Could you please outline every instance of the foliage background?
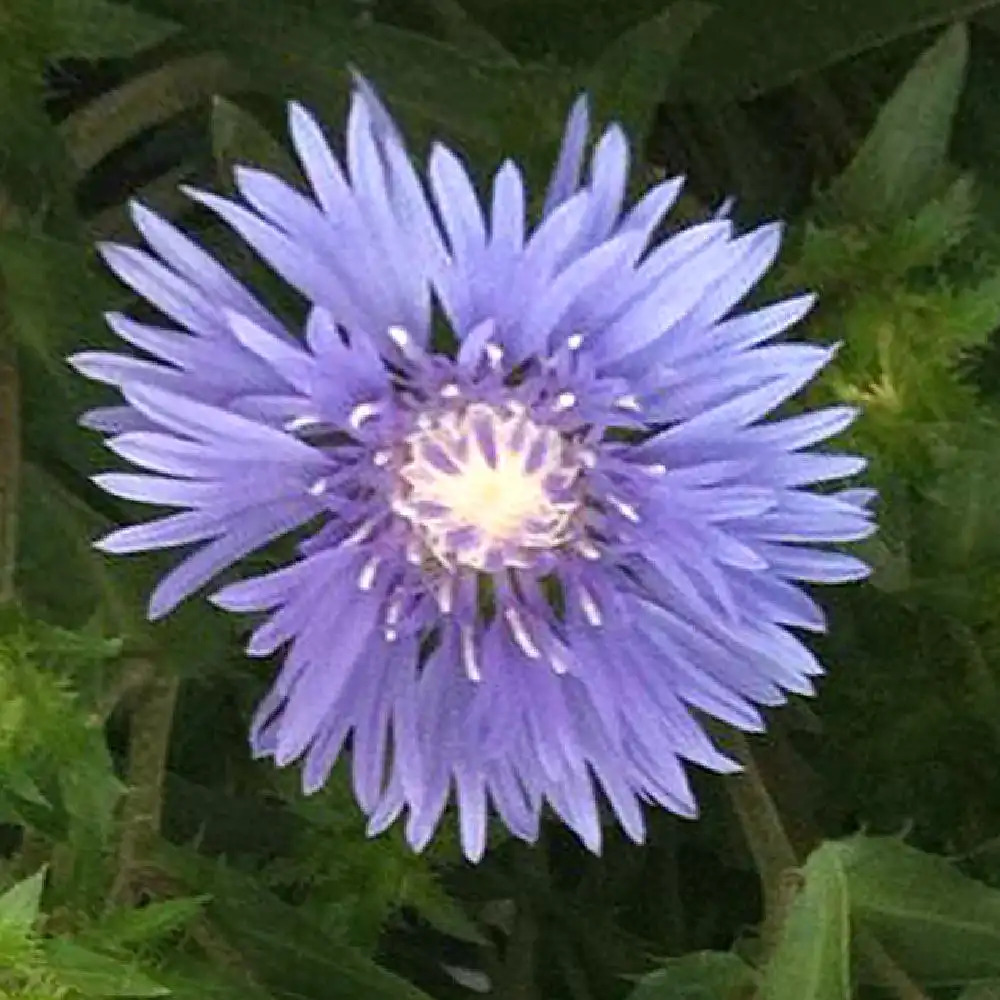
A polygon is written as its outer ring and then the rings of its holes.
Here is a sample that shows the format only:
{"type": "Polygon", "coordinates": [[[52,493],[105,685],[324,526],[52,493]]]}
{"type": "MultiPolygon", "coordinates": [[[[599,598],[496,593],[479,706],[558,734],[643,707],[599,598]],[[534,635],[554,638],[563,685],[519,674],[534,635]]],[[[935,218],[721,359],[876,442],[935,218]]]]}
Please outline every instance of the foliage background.
{"type": "Polygon", "coordinates": [[[840,1000],[859,998],[997,1000],[1000,984],[1000,434],[1000,1],[972,0],[447,0],[0,0],[0,893],[0,998],[173,997],[179,1000],[445,1000],[486,995],[505,1000],[840,1000]],[[591,858],[554,824],[534,850],[506,841],[497,829],[483,865],[464,864],[449,828],[424,857],[410,855],[395,832],[368,842],[342,773],[310,800],[299,795],[295,776],[249,760],[244,729],[268,673],[241,658],[237,624],[196,601],[156,628],[144,624],[144,595],[159,569],[155,558],[109,562],[89,548],[93,536],[131,513],[88,482],[105,461],[97,441],[76,426],[76,415],[103,395],[68,372],[65,354],[108,341],[101,312],[133,304],[95,265],[94,241],[130,238],[127,205],[134,195],[180,222],[265,289],[270,279],[176,192],[184,180],[227,187],[233,162],[251,162],[296,178],[284,137],[284,101],[298,97],[337,129],[345,110],[349,64],[373,78],[420,148],[434,135],[456,143],[482,172],[515,155],[540,187],[572,95],[589,88],[601,117],[622,119],[636,144],[635,187],[677,170],[691,176],[680,217],[696,219],[733,193],[740,222],[788,218],[787,252],[766,294],[813,286],[823,300],[805,335],[845,345],[810,400],[853,400],[866,411],[849,445],[870,455],[883,530],[864,550],[878,569],[871,583],[826,595],[834,628],[818,647],[830,669],[817,700],[776,711],[768,736],[732,746],[750,765],[742,778],[695,777],[704,812],[696,824],[656,814],[647,847],[628,846],[610,825],[603,858],[591,858]]]}

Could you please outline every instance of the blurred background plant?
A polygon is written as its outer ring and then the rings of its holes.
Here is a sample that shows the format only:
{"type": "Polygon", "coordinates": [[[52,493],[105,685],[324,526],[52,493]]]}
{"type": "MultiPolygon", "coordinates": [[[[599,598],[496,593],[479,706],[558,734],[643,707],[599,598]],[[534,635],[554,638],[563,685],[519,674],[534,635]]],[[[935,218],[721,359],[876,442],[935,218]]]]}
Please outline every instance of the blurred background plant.
{"type": "Polygon", "coordinates": [[[627,0],[0,0],[0,998],[175,997],[184,1000],[497,997],[503,1000],[819,1000],[1000,998],[1000,316],[1000,0],[627,0]],[[850,444],[870,456],[883,530],[864,553],[878,568],[871,584],[825,595],[834,627],[819,649],[830,669],[819,699],[775,712],[768,737],[731,744],[750,766],[740,779],[696,778],[704,814],[697,824],[654,815],[647,847],[629,847],[609,825],[605,856],[592,859],[555,825],[533,850],[495,836],[485,863],[469,867],[448,834],[416,858],[394,833],[369,842],[342,775],[315,798],[301,798],[295,776],[249,760],[244,729],[266,673],[242,659],[235,624],[196,601],[163,625],[145,625],[142,606],[156,560],[106,562],[89,541],[124,512],[87,479],[104,461],[97,441],[76,426],[76,415],[101,395],[66,368],[66,353],[108,341],[101,314],[128,301],[95,263],[94,241],[129,238],[128,199],[136,197],[184,225],[265,290],[270,280],[177,194],[185,180],[226,187],[236,161],[297,177],[284,138],[284,102],[300,98],[335,128],[342,119],[352,64],[376,81],[418,148],[442,135],[484,171],[512,154],[540,187],[572,95],[588,88],[601,118],[621,119],[636,144],[635,187],[676,171],[690,175],[681,215],[694,219],[732,193],[740,223],[778,216],[789,220],[789,245],[767,292],[814,287],[822,299],[805,335],[845,343],[813,394],[865,408],[850,444]]]}

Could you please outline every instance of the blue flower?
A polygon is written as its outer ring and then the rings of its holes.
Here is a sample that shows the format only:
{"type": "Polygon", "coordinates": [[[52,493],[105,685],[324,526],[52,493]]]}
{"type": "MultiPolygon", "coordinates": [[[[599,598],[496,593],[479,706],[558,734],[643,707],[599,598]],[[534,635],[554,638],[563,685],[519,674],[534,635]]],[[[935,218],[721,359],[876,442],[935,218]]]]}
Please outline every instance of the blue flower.
{"type": "Polygon", "coordinates": [[[788,692],[810,694],[821,667],[789,629],[823,630],[825,617],[799,585],[863,579],[867,566],[829,546],[871,534],[870,490],[825,487],[864,468],[861,458],[809,449],[847,427],[856,413],[844,406],[764,421],[831,359],[832,348],[775,339],[811,309],[811,295],[734,313],[777,256],[781,227],[769,224],[741,236],[724,216],[653,239],[682,185],[669,179],[626,208],[627,140],[614,124],[597,139],[583,179],[589,127],[586,99],[574,104],[538,225],[527,226],[523,176],[512,161],[497,170],[485,208],[456,154],[439,144],[430,153],[426,184],[414,170],[395,125],[366,82],[357,82],[349,116],[344,167],[304,108],[291,106],[291,135],[311,190],[305,195],[265,172],[238,170],[239,203],[197,190],[188,193],[232,227],[309,305],[303,336],[291,332],[221,266],[165,221],[136,205],[132,215],[150,250],[104,246],[109,267],[171,322],[160,328],[112,314],[108,322],[142,357],[88,351],[72,359],[82,374],[118,387],[126,404],[87,415],[113,452],[145,471],[97,476],[109,493],[178,512],[116,531],[98,544],[110,554],[179,547],[189,550],[151,595],[150,615],[157,619],[244,556],[294,529],[304,538],[291,565],[225,587],[212,598],[226,610],[261,614],[247,653],[260,658],[285,649],[283,665],[252,726],[252,750],[282,765],[301,759],[305,791],[321,788],[350,736],[354,791],[374,834],[406,813],[406,835],[416,850],[427,845],[453,793],[466,856],[482,857],[491,807],[513,834],[531,842],[546,802],[593,852],[600,849],[599,790],[632,840],[644,838],[643,801],[692,817],[697,808],[684,771],[688,761],[722,773],[736,768],[704,735],[699,712],[746,731],[763,728],[759,707],[782,704],[788,692]]]}

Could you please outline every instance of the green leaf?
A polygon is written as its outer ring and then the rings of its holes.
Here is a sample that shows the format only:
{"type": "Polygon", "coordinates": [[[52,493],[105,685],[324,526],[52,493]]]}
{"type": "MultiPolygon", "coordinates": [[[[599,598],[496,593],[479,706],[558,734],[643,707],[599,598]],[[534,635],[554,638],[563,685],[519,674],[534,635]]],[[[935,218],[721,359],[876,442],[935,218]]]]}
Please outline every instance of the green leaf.
{"type": "Polygon", "coordinates": [[[210,896],[197,896],[156,902],[137,908],[128,907],[114,911],[89,931],[88,936],[92,940],[117,946],[147,944],[170,934],[183,927],[201,913],[210,896]]]}
{"type": "MultiPolygon", "coordinates": [[[[46,112],[43,74],[48,27],[45,15],[47,5],[41,0],[27,0],[11,12],[5,6],[0,34],[0,134],[4,136],[0,162],[0,184],[4,197],[20,208],[49,214],[70,215],[72,199],[69,184],[69,165],[57,131],[46,112]]],[[[0,229],[7,213],[7,205],[0,208],[0,229]]]]}
{"type": "Polygon", "coordinates": [[[64,808],[74,823],[75,831],[86,836],[93,835],[104,841],[111,833],[115,807],[125,791],[125,787],[115,774],[102,730],[94,727],[83,734],[76,759],[62,768],[59,774],[59,784],[64,808]]]}
{"type": "Polygon", "coordinates": [[[272,1000],[272,996],[248,976],[245,970],[237,966],[217,965],[179,953],[174,953],[168,966],[157,970],[157,978],[170,990],[171,1000],[272,1000]]]}
{"type": "Polygon", "coordinates": [[[668,960],[662,968],[645,976],[629,996],[627,1000],[732,1000],[743,995],[754,984],[754,971],[734,952],[703,951],[668,960]]]}
{"type": "Polygon", "coordinates": [[[19,882],[0,896],[0,922],[28,933],[38,916],[41,898],[45,883],[46,869],[42,868],[33,875],[19,882]]]}
{"type": "Polygon", "coordinates": [[[850,0],[821,4],[813,0],[721,0],[714,15],[689,49],[677,81],[677,95],[683,99],[715,106],[737,100],[747,100],[850,57],[935,26],[951,23],[998,5],[996,0],[909,0],[897,3],[850,0]]]}
{"type": "Polygon", "coordinates": [[[886,277],[894,273],[902,276],[914,269],[935,266],[969,234],[976,206],[976,192],[971,176],[965,175],[960,177],[939,196],[928,201],[912,214],[908,213],[881,241],[876,241],[873,247],[875,256],[883,266],[886,277]]]}
{"type": "Polygon", "coordinates": [[[1000,981],[993,981],[995,982],[978,983],[969,987],[960,994],[957,1000],[1000,1000],[1000,981]]]}
{"type": "Polygon", "coordinates": [[[956,984],[1000,976],[1000,892],[968,878],[943,858],[918,851],[897,839],[857,837],[837,845],[849,885],[852,915],[875,935],[883,946],[914,978],[932,985],[956,984]]]}
{"type": "Polygon", "coordinates": [[[430,871],[415,870],[406,877],[404,885],[403,901],[414,908],[431,926],[443,933],[462,941],[483,945],[488,943],[483,934],[458,901],[452,898],[430,871]]]}
{"type": "Polygon", "coordinates": [[[421,5],[425,7],[437,26],[439,36],[445,41],[469,55],[488,60],[516,66],[518,61],[507,51],[499,40],[475,21],[457,0],[420,0],[421,5]]]}
{"type": "MultiPolygon", "coordinates": [[[[50,808],[51,804],[34,780],[20,764],[5,762],[0,777],[0,787],[31,804],[44,807],[50,808]]],[[[0,723],[0,731],[5,727],[0,723]]]]}
{"type": "Polygon", "coordinates": [[[108,308],[109,301],[122,302],[125,296],[96,267],[97,259],[90,247],[54,238],[28,228],[0,230],[0,272],[5,283],[5,305],[15,321],[15,330],[21,342],[46,362],[52,375],[68,379],[70,373],[64,362],[64,355],[73,347],[79,346],[81,333],[99,327],[103,308],[108,308]],[[77,324],[85,320],[82,330],[77,324]]]}
{"type": "MultiPolygon", "coordinates": [[[[104,607],[115,619],[123,619],[121,606],[125,598],[113,572],[117,568],[93,548],[92,541],[108,530],[109,523],[64,489],[62,483],[32,461],[23,466],[20,529],[22,551],[31,552],[31,558],[19,561],[17,577],[19,592],[26,606],[35,613],[65,624],[82,624],[92,617],[98,607],[104,607]]],[[[36,447],[45,438],[35,438],[36,447]]]]}
{"type": "Polygon", "coordinates": [[[759,994],[762,1000],[849,1000],[851,995],[849,962],[850,938],[847,885],[839,845],[825,844],[811,854],[803,869],[804,885],[789,909],[778,946],[765,969],[759,994]]]}
{"type": "MultiPolygon", "coordinates": [[[[263,970],[264,983],[274,990],[282,989],[307,995],[319,992],[325,983],[336,982],[347,996],[365,997],[369,1000],[431,1000],[426,993],[371,960],[359,949],[330,940],[315,927],[311,927],[289,907],[283,923],[267,924],[251,914],[262,915],[263,911],[228,908],[228,912],[218,917],[229,938],[263,970]]],[[[220,912],[213,907],[213,917],[220,912]]]]}
{"type": "Polygon", "coordinates": [[[251,165],[271,172],[291,182],[301,183],[301,174],[291,156],[261,123],[248,112],[223,97],[213,99],[211,123],[212,149],[220,172],[228,183],[235,165],[251,165]]]}
{"type": "Polygon", "coordinates": [[[129,57],[162,42],[177,30],[176,25],[144,13],[125,3],[116,3],[109,0],[49,0],[55,38],[50,42],[48,56],[53,60],[76,58],[91,60],[129,57]]]}
{"type": "MultiPolygon", "coordinates": [[[[985,45],[975,45],[975,52],[969,63],[960,112],[955,123],[952,148],[955,159],[975,172],[978,182],[987,190],[1000,172],[1000,131],[996,127],[997,116],[1000,112],[1000,92],[995,85],[1000,68],[1000,4],[988,13],[977,18],[972,28],[975,37],[983,38],[985,45]],[[979,31],[987,22],[993,30],[979,31]]],[[[990,229],[995,234],[997,213],[994,201],[990,229]]]]}
{"type": "Polygon", "coordinates": [[[613,42],[591,68],[584,82],[593,98],[598,118],[613,118],[624,125],[638,155],[642,152],[656,112],[687,47],[712,9],[708,4],[692,0],[678,0],[657,15],[634,26],[613,42]]]}
{"type": "Polygon", "coordinates": [[[936,192],[945,177],[952,126],[963,84],[968,56],[968,35],[964,25],[956,25],[947,31],[918,61],[880,112],[873,128],[849,167],[834,184],[830,196],[838,213],[849,220],[864,223],[885,223],[904,219],[936,192]]]}
{"type": "Polygon", "coordinates": [[[348,80],[346,67],[355,66],[372,80],[394,110],[424,135],[444,129],[463,140],[468,154],[510,152],[522,142],[545,144],[558,133],[571,89],[569,75],[557,67],[533,65],[518,66],[504,60],[482,59],[414,31],[355,17],[338,4],[311,4],[307,17],[296,4],[248,4],[241,0],[142,0],[145,8],[186,25],[195,43],[223,49],[257,87],[279,97],[294,96],[312,106],[333,129],[341,126],[348,80]]]}
{"type": "Polygon", "coordinates": [[[166,995],[169,990],[139,971],[131,964],[92,951],[72,942],[59,938],[44,941],[44,951],[47,969],[61,985],[77,991],[85,996],[102,997],[154,997],[166,995]]]}
{"type": "Polygon", "coordinates": [[[207,916],[256,971],[261,984],[273,992],[289,996],[329,996],[330,984],[335,983],[339,997],[364,997],[368,1000],[431,1000],[425,992],[380,965],[361,950],[331,938],[328,932],[301,908],[289,905],[234,869],[216,865],[180,849],[161,847],[161,854],[173,874],[189,883],[194,891],[205,890],[212,894],[207,916]]]}

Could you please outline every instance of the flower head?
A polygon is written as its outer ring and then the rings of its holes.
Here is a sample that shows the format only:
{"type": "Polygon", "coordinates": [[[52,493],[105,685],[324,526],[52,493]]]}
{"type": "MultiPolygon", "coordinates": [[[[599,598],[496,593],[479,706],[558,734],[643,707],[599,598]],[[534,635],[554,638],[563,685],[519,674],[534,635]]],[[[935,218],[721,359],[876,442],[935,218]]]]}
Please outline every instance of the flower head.
{"type": "Polygon", "coordinates": [[[291,133],[311,190],[304,195],[266,172],[238,170],[239,203],[194,190],[189,194],[229,224],[309,305],[303,336],[290,332],[222,267],[166,222],[136,205],[133,216],[151,251],[104,247],[109,267],[173,323],[164,329],[111,315],[113,330],[148,357],[88,352],[73,359],[80,372],[118,387],[126,404],[87,415],[113,452],[146,471],[100,475],[97,482],[117,496],[179,509],[176,513],[114,532],[99,544],[107,552],[190,547],[152,595],[150,613],[157,618],[247,554],[295,528],[307,532],[291,565],[224,587],[212,600],[229,611],[265,613],[248,643],[252,657],[286,650],[282,667],[252,726],[252,748],[282,765],[302,758],[305,790],[322,787],[350,735],[355,794],[375,833],[406,812],[406,834],[415,848],[426,846],[453,791],[466,855],[477,860],[484,850],[490,806],[515,835],[532,841],[546,801],[592,850],[600,849],[598,785],[630,838],[643,838],[642,800],[690,817],[697,811],[683,765],[733,770],[707,738],[694,713],[704,713],[746,730],[762,728],[758,707],[781,704],[787,692],[810,693],[820,666],[789,629],[823,630],[823,614],[799,583],[859,580],[867,567],[827,545],[868,536],[870,491],[808,489],[861,470],[860,458],[809,450],[852,422],[852,409],[834,407],[778,420],[765,418],[815,376],[832,355],[830,348],[774,340],[810,310],[810,295],[733,313],[777,255],[781,230],[772,224],[738,236],[725,216],[652,240],[682,185],[669,179],[625,209],[628,148],[622,129],[612,126],[599,138],[582,179],[589,124],[585,99],[574,105],[539,223],[527,228],[523,177],[511,161],[497,170],[486,210],[456,155],[440,144],[431,151],[426,185],[414,170],[397,129],[367,84],[358,82],[350,111],[344,169],[304,108],[291,106],[291,133]]]}

